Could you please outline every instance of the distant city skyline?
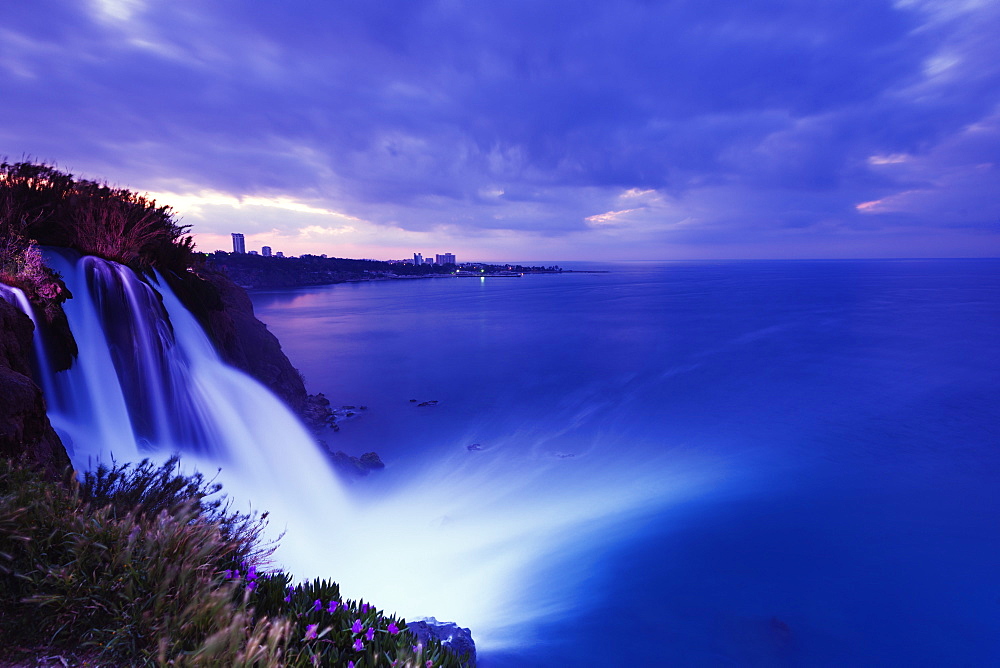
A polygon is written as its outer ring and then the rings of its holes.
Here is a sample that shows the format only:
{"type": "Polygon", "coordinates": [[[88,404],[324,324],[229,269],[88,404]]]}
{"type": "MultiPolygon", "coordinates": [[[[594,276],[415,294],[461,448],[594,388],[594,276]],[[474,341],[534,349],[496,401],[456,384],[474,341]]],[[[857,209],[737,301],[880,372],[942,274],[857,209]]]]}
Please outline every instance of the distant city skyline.
{"type": "Polygon", "coordinates": [[[366,257],[408,257],[414,248],[447,248],[460,257],[487,261],[1000,256],[1000,2],[919,0],[774,4],[766,0],[724,0],[718,3],[415,3],[401,0],[345,5],[295,0],[244,11],[230,3],[157,3],[150,0],[38,1],[5,4],[0,55],[0,156],[48,161],[76,175],[134,189],[174,208],[203,252],[230,247],[230,230],[243,229],[246,248],[281,247],[284,253],[366,257]]]}
{"type": "MultiPolygon", "coordinates": [[[[260,252],[253,250],[247,251],[244,233],[230,233],[234,254],[240,254],[259,255],[265,257],[285,257],[283,251],[274,251],[270,245],[262,245],[260,252]]],[[[434,258],[424,258],[421,252],[414,252],[412,260],[407,260],[415,265],[428,264],[436,265],[457,264],[456,256],[452,253],[435,254],[434,258]]],[[[303,254],[317,255],[326,258],[328,254],[310,253],[303,254]]],[[[386,257],[383,261],[392,261],[386,257]]]]}

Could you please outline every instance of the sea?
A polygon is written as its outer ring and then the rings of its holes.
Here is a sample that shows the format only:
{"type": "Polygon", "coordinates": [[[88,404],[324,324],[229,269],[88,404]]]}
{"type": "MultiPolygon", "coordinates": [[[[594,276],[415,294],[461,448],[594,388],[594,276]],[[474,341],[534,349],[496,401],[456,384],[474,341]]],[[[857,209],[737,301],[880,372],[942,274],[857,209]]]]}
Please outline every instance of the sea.
{"type": "MultiPolygon", "coordinates": [[[[379,453],[386,469],[344,483],[354,504],[391,508],[341,540],[362,557],[323,564],[348,594],[469,627],[480,648],[480,667],[648,666],[1000,666],[1000,260],[978,260],[890,260],[561,263],[563,274],[361,282],[251,293],[255,308],[313,391],[355,414],[323,437],[330,450],[379,453]]],[[[317,507],[317,515],[351,510],[317,507]]]]}

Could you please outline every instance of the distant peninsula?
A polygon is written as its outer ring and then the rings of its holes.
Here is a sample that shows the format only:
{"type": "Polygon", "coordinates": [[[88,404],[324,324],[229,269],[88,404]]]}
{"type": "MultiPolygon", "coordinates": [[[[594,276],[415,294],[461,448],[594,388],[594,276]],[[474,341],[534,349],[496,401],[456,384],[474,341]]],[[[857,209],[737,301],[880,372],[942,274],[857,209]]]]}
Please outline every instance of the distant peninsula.
{"type": "Polygon", "coordinates": [[[415,264],[403,261],[384,261],[361,259],[329,258],[315,255],[305,255],[298,257],[269,257],[258,255],[219,251],[205,256],[207,264],[224,273],[236,284],[246,289],[261,289],[307,287],[361,281],[467,276],[517,276],[525,274],[559,274],[565,270],[557,266],[526,266],[514,264],[463,263],[457,264],[415,264]]]}

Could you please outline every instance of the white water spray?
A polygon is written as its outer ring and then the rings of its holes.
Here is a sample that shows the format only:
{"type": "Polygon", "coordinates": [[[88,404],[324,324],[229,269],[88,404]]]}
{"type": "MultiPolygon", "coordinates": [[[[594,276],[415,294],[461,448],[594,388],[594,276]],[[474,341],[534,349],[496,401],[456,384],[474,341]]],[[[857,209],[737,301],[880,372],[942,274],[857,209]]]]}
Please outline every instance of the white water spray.
{"type": "Polygon", "coordinates": [[[594,459],[554,460],[523,454],[530,449],[497,447],[489,451],[443,461],[413,477],[381,485],[381,494],[352,494],[332,470],[327,459],[292,413],[261,384],[222,363],[203,330],[161,279],[148,284],[120,265],[89,257],[73,262],[53,255],[48,262],[62,274],[75,297],[64,306],[81,353],[73,368],[50,377],[44,389],[50,400],[50,418],[69,447],[75,466],[88,467],[114,456],[119,462],[148,457],[161,461],[179,451],[185,464],[211,475],[218,466],[227,494],[239,504],[250,501],[255,509],[269,511],[274,534],[285,532],[275,561],[299,578],[327,577],[338,581],[347,597],[364,598],[406,617],[433,615],[471,628],[482,650],[529,642],[533,622],[573,610],[586,559],[618,540],[633,519],[658,510],[706,485],[707,480],[675,453],[670,468],[647,459],[643,464],[594,459]]]}

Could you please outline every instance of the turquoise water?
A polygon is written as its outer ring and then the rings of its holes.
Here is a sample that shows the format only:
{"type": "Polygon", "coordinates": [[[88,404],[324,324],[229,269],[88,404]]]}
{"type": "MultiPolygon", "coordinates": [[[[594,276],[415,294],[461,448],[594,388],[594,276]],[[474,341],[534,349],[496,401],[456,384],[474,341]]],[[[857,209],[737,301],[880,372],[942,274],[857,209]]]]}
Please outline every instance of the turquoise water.
{"type": "MultiPolygon", "coordinates": [[[[363,283],[252,294],[257,314],[277,336],[313,392],[323,392],[335,403],[369,407],[326,439],[333,448],[356,454],[375,449],[387,464],[386,471],[351,485],[353,495],[375,501],[419,480],[432,480],[436,492],[476,475],[477,494],[468,505],[481,533],[525,541],[518,567],[482,569],[483,591],[499,587],[488,578],[513,577],[524,595],[496,601],[497,620],[538,605],[503,641],[484,643],[482,666],[995,665],[1000,662],[1000,493],[1000,261],[916,261],[746,262],[592,265],[611,272],[487,279],[440,279],[363,283]],[[500,518],[517,520],[544,517],[520,538],[500,518]],[[613,514],[593,512],[595,506],[615,506],[613,514]]],[[[431,506],[400,509],[415,522],[445,522],[431,506]]]]}

